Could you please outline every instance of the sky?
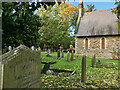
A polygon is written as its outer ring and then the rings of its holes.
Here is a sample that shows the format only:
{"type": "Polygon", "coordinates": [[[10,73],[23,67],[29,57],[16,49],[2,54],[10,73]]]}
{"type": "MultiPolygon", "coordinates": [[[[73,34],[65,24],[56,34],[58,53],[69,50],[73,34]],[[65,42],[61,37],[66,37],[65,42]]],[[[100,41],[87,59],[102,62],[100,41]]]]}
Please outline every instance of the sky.
{"type": "MultiPolygon", "coordinates": [[[[116,5],[113,4],[115,3],[115,0],[83,0],[83,4],[86,9],[86,4],[89,4],[89,5],[92,4],[93,5],[94,4],[96,10],[110,9],[110,8],[114,8],[117,7],[116,5]]],[[[69,3],[73,3],[73,5],[75,5],[78,6],[78,4],[80,0],[66,0],[67,2],[69,2],[69,3]]],[[[53,1],[53,0],[49,0],[49,1],[53,1]]],[[[61,0],[57,0],[57,1],[61,1],[61,0]]],[[[34,0],[34,1],[37,1],[37,0],[34,0]]],[[[46,0],[47,2],[48,0],[46,0]]],[[[41,0],[38,1],[41,1],[41,0]]],[[[119,0],[116,0],[119,1],[119,0]]],[[[56,0],[55,0],[56,1],[56,0]]]]}
{"type": "MultiPolygon", "coordinates": [[[[118,6],[114,5],[114,2],[83,2],[84,7],[86,8],[87,7],[86,4],[90,5],[90,4],[94,5],[95,9],[97,10],[101,10],[113,8],[117,7],[118,6]]],[[[78,3],[80,2],[70,2],[68,3],[74,3],[72,4],[78,6],[78,3]]]]}

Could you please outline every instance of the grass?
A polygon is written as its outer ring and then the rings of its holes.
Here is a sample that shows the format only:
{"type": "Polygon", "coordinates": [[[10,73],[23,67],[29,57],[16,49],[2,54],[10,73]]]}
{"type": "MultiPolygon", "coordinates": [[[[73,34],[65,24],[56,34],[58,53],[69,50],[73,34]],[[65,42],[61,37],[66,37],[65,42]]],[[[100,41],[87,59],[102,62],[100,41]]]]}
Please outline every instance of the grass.
{"type": "MultiPolygon", "coordinates": [[[[80,57],[79,56],[78,61],[76,56],[74,56],[75,60],[73,61],[67,62],[67,55],[65,52],[64,56],[66,57],[59,59],[55,59],[50,57],[46,57],[46,54],[44,53],[42,53],[41,56],[46,58],[41,61],[56,61],[57,63],[50,66],[50,68],[65,69],[75,70],[76,71],[75,75],[70,76],[66,73],[59,73],[59,74],[55,76],[56,75],[50,75],[42,74],[42,87],[45,88],[63,88],[61,87],[68,88],[117,88],[118,86],[118,70],[114,68],[92,68],[91,65],[91,59],[90,57],[86,57],[86,75],[87,79],[86,83],[80,83],[81,75],[81,69],[82,57],[80,57]]],[[[114,62],[117,68],[118,64],[118,60],[112,59],[100,59],[102,63],[103,62],[114,62]]],[[[57,56],[57,53],[50,53],[50,55],[55,56],[57,56]]],[[[42,63],[42,69],[44,65],[42,63]]],[[[98,60],[97,58],[96,61],[98,60]]]]}

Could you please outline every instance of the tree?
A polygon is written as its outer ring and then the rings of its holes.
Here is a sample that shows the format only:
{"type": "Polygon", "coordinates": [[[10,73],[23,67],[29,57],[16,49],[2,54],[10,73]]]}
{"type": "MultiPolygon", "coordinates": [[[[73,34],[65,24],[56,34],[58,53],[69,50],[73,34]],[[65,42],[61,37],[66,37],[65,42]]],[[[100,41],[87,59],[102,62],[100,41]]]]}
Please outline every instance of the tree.
{"type": "Polygon", "coordinates": [[[36,25],[34,23],[36,22],[32,23],[29,22],[32,22],[34,20],[38,20],[38,17],[36,16],[34,16],[34,11],[39,7],[40,7],[39,3],[35,4],[38,6],[33,5],[36,3],[29,4],[27,1],[27,3],[23,2],[3,2],[2,4],[3,8],[2,19],[2,27],[3,31],[2,35],[3,39],[3,49],[5,45],[10,46],[8,45],[17,46],[20,44],[24,44],[28,46],[29,46],[33,43],[34,46],[35,43],[33,42],[37,40],[36,39],[37,35],[37,30],[38,30],[36,26],[38,25],[40,26],[40,24],[36,23],[36,25]],[[35,26],[31,26],[31,24],[34,24],[35,26]],[[32,40],[34,41],[30,41],[31,40],[32,40]]]}
{"type": "Polygon", "coordinates": [[[112,10],[113,13],[115,13],[118,19],[117,21],[116,21],[118,25],[117,30],[120,30],[120,0],[119,2],[116,0],[115,5],[116,3],[117,7],[113,9],[112,10]]]}
{"type": "Polygon", "coordinates": [[[89,12],[96,11],[95,7],[94,6],[94,5],[89,4],[91,5],[85,4],[87,5],[87,9],[84,8],[84,12],[89,12]]]}
{"type": "MultiPolygon", "coordinates": [[[[3,40],[2,44],[3,48],[6,46],[10,46],[8,45],[14,46],[18,46],[20,44],[25,44],[27,46],[35,45],[36,47],[39,43],[37,42],[39,42],[38,35],[38,31],[39,29],[37,28],[41,27],[40,20],[39,22],[40,18],[38,16],[34,15],[34,11],[41,7],[41,4],[39,3],[45,4],[42,2],[31,2],[32,0],[29,0],[30,2],[20,2],[18,1],[20,0],[16,0],[19,2],[4,2],[2,4],[3,9],[1,10],[3,11],[2,16],[2,28],[3,26],[2,37],[3,40]]],[[[53,6],[53,3],[49,2],[50,3],[46,3],[53,6]]]]}
{"type": "Polygon", "coordinates": [[[55,6],[54,7],[54,8],[51,6],[46,5],[46,11],[43,5],[37,12],[37,15],[39,15],[41,19],[42,27],[40,27],[39,33],[41,40],[42,38],[41,42],[44,42],[44,46],[46,49],[46,46],[58,48],[58,44],[60,44],[64,46],[65,48],[67,45],[68,42],[69,44],[69,39],[68,41],[69,37],[67,36],[70,36],[69,31],[70,33],[70,29],[69,29],[73,24],[72,25],[72,20],[73,20],[75,15],[78,8],[76,6],[72,7],[70,6],[73,4],[70,4],[62,2],[60,5],[56,2],[55,6]]]}

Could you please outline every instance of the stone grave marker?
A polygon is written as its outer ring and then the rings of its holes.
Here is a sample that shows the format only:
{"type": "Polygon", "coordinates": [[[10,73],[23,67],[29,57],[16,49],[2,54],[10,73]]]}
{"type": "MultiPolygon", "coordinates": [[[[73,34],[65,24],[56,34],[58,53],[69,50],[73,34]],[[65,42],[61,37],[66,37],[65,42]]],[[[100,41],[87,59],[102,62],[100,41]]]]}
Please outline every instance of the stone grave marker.
{"type": "Polygon", "coordinates": [[[71,57],[71,61],[73,61],[73,51],[72,49],[71,57]]]}
{"type": "Polygon", "coordinates": [[[59,48],[57,57],[60,58],[60,50],[59,48]]]}
{"type": "Polygon", "coordinates": [[[0,57],[1,58],[3,59],[0,62],[0,77],[1,75],[0,80],[0,84],[1,82],[0,87],[1,89],[6,88],[40,88],[41,86],[41,78],[40,80],[41,74],[41,60],[38,54],[34,51],[33,51],[27,47],[23,45],[21,45],[11,51],[6,53],[1,56],[0,57]]]}
{"type": "Polygon", "coordinates": [[[12,50],[12,46],[9,46],[8,49],[10,52],[12,50]]]}
{"type": "Polygon", "coordinates": [[[41,48],[39,46],[38,51],[41,58],[41,48]]]}
{"type": "Polygon", "coordinates": [[[96,62],[96,57],[94,53],[92,56],[92,66],[93,68],[96,62]]]}
{"type": "Polygon", "coordinates": [[[68,50],[67,56],[67,60],[69,63],[70,59],[70,54],[68,50]]]}
{"type": "Polygon", "coordinates": [[[81,78],[81,82],[85,83],[86,81],[86,56],[84,54],[82,57],[82,69],[81,78]]]}
{"type": "Polygon", "coordinates": [[[33,46],[31,48],[34,52],[34,46],[33,46]]]}

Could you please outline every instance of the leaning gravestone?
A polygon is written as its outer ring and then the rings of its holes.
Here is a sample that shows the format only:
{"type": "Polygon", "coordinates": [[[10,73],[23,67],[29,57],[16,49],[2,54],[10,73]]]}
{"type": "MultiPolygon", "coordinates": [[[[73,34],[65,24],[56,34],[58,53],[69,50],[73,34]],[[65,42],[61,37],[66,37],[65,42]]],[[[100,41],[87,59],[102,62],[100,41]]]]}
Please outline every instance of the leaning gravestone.
{"type": "Polygon", "coordinates": [[[0,59],[2,56],[2,61],[0,61],[0,77],[1,75],[0,80],[0,86],[1,90],[3,88],[40,88],[41,86],[40,81],[41,83],[41,78],[40,80],[41,74],[41,61],[39,55],[34,51],[33,51],[27,47],[23,45],[20,45],[20,46],[16,48],[11,51],[8,52],[1,56],[0,55],[0,59]]]}

